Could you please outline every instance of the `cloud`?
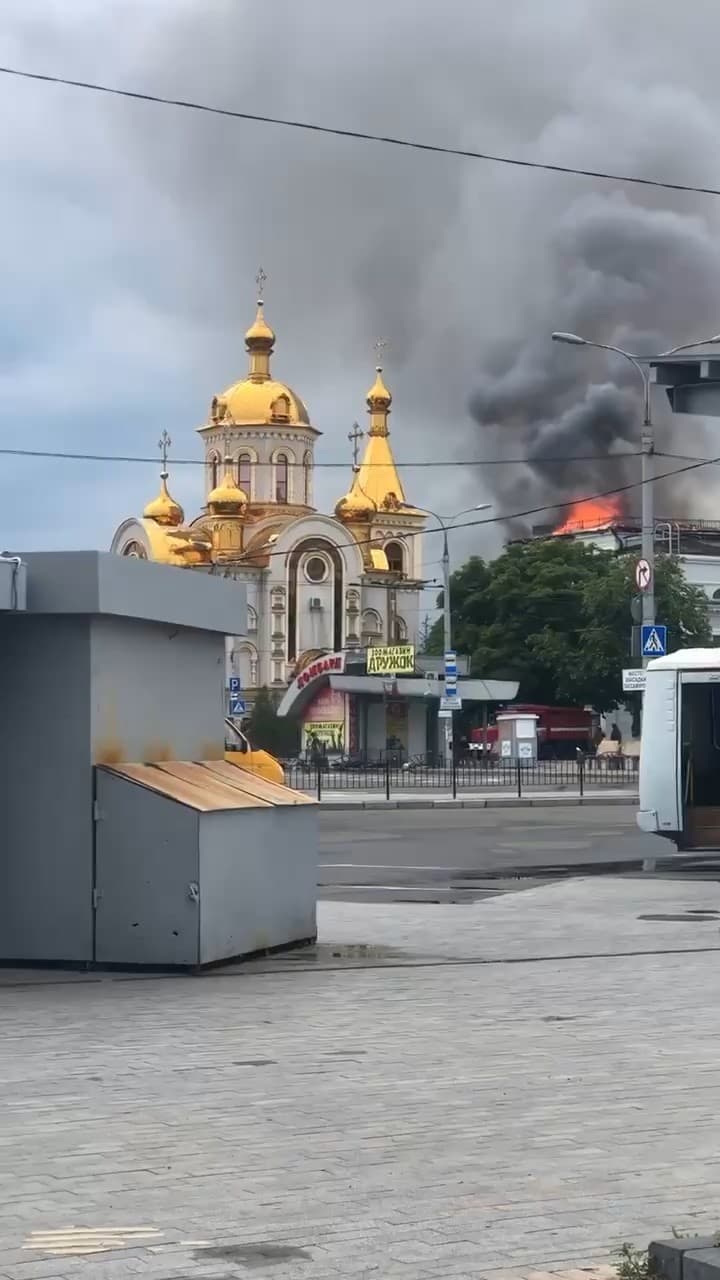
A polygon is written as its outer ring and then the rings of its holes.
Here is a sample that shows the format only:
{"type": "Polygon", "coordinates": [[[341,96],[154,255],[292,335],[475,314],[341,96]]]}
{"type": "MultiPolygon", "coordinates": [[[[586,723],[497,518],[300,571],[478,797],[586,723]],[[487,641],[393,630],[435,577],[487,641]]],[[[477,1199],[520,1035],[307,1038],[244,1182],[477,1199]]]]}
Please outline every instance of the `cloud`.
{"type": "MultiPolygon", "coordinates": [[[[601,339],[680,342],[717,328],[717,202],[514,169],[227,120],[0,77],[0,109],[13,123],[0,140],[4,198],[0,210],[0,261],[5,285],[0,333],[0,443],[147,454],[165,426],[178,453],[201,456],[195,432],[212,396],[244,371],[243,331],[251,317],[257,264],[268,271],[268,314],[278,334],[274,369],[301,393],[323,433],[318,459],[349,459],[348,429],[363,413],[377,335],[389,338],[386,373],[394,394],[393,437],[398,458],[435,460],[540,451],[604,392],[621,418],[620,437],[632,437],[638,400],[618,366],[549,347],[551,329],[585,324],[601,339]],[[513,400],[510,421],[497,408],[513,400]]],[[[442,8],[405,0],[354,7],[317,0],[252,8],[236,0],[6,0],[3,17],[10,64],[260,112],[572,164],[706,183],[718,169],[718,95],[715,56],[720,17],[711,0],[696,0],[692,24],[667,0],[555,0],[549,7],[534,0],[451,0],[442,8]]],[[[42,513],[30,512],[24,495],[29,466],[7,460],[0,471],[6,545],[106,545],[114,526],[155,491],[154,469],[32,462],[32,475],[46,495],[42,513]]],[[[587,487],[587,469],[555,475],[537,467],[408,471],[408,496],[448,513],[487,499],[505,514],[521,496],[546,500],[587,487]]],[[[346,489],[347,473],[321,470],[315,492],[326,508],[346,489]]],[[[712,503],[712,476],[704,472],[678,496],[696,509],[712,503]]],[[[456,534],[457,553],[497,548],[501,534],[456,534]]],[[[191,511],[200,501],[199,479],[185,469],[172,484],[191,511]]],[[[682,439],[704,444],[696,423],[682,439]]]]}

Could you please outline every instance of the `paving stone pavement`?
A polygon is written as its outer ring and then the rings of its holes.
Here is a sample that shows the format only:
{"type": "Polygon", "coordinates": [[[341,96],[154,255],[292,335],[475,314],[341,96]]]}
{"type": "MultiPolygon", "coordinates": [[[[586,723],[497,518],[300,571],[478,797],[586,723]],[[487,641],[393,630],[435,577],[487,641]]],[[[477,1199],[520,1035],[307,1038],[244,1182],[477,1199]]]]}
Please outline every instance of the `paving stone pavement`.
{"type": "Polygon", "coordinates": [[[322,904],[321,927],[329,958],[318,965],[254,964],[195,977],[4,974],[0,1052],[0,1276],[7,1280],[150,1277],[154,1280],[405,1278],[448,1280],[487,1276],[488,1280],[607,1279],[610,1254],[625,1239],[644,1244],[674,1228],[707,1232],[720,1226],[719,1072],[720,886],[707,882],[591,878],[467,906],[322,904]],[[345,963],[345,948],[366,942],[378,951],[364,962],[345,963]],[[414,961],[381,963],[382,946],[418,953],[414,961]]]}

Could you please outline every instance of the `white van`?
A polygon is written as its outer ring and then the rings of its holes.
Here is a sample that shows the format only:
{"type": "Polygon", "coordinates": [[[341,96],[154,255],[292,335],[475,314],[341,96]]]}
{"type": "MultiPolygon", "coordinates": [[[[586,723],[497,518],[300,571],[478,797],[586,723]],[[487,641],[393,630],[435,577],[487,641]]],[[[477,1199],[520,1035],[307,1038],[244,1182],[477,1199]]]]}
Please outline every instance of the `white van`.
{"type": "Polygon", "coordinates": [[[649,662],[643,705],[643,719],[639,782],[640,790],[640,809],[637,820],[641,830],[672,839],[679,849],[699,849],[720,850],[720,649],[686,649],[649,662]]]}

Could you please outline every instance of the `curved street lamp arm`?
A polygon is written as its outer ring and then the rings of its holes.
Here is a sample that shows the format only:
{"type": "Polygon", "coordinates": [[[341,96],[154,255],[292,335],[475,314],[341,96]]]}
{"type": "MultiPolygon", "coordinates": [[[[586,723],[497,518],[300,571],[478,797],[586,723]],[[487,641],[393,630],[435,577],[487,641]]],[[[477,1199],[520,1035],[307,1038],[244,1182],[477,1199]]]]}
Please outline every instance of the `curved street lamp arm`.
{"type": "MultiPolygon", "coordinates": [[[[644,425],[648,426],[650,422],[650,386],[648,373],[641,363],[642,357],[636,355],[614,345],[601,343],[588,340],[584,340],[584,345],[611,352],[622,356],[635,368],[643,383],[644,411],[644,425]]],[[[654,357],[647,358],[652,360],[654,357]]]]}

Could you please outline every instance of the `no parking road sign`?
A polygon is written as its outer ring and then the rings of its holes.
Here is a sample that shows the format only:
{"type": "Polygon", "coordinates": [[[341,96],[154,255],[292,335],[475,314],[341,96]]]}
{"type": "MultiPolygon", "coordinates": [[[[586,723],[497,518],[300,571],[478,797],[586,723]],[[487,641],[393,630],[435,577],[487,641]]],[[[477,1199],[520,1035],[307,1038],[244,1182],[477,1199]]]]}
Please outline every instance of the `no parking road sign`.
{"type": "Polygon", "coordinates": [[[642,591],[648,591],[652,583],[652,572],[651,567],[647,559],[642,558],[637,563],[635,569],[635,579],[638,589],[642,591]]]}

